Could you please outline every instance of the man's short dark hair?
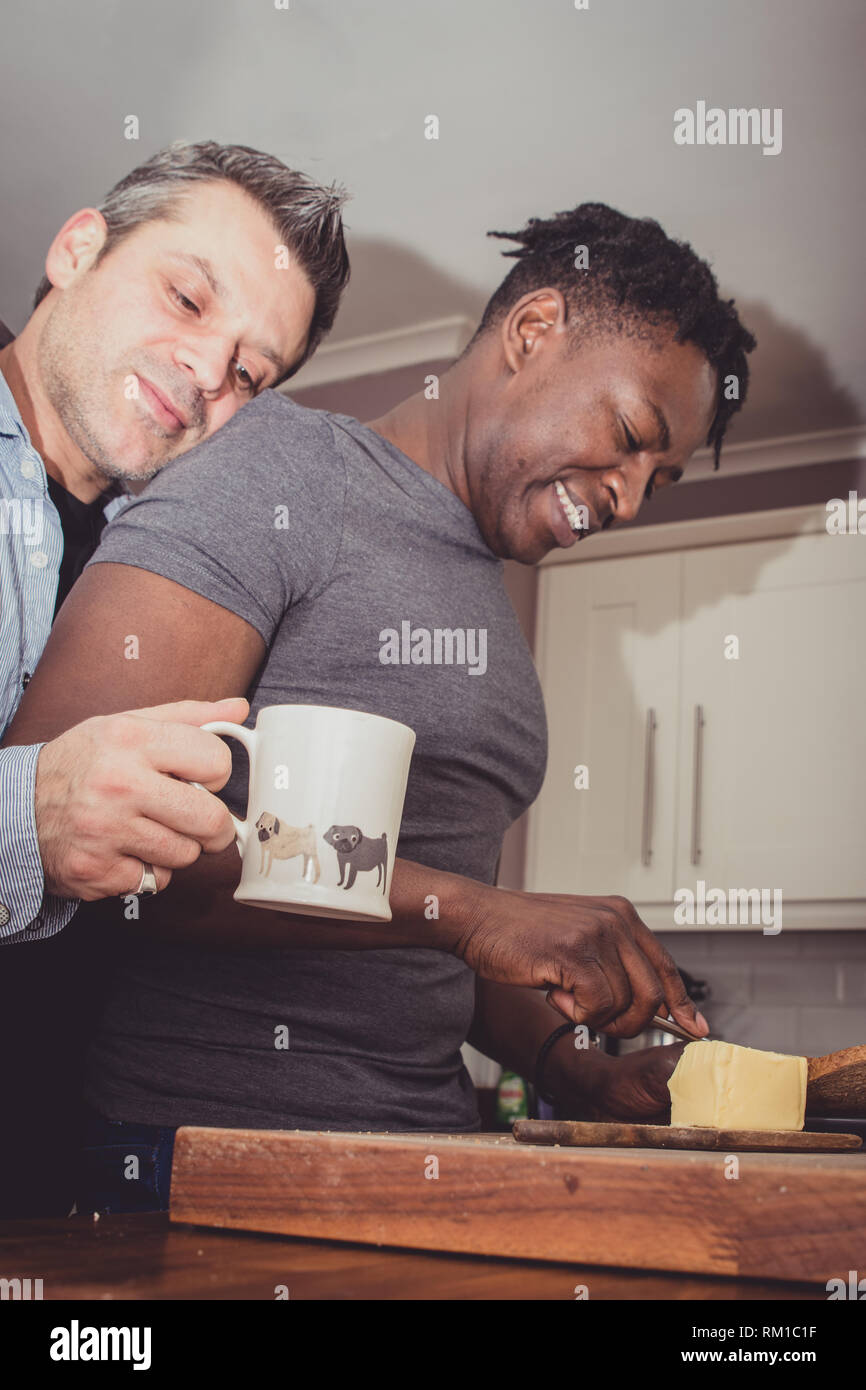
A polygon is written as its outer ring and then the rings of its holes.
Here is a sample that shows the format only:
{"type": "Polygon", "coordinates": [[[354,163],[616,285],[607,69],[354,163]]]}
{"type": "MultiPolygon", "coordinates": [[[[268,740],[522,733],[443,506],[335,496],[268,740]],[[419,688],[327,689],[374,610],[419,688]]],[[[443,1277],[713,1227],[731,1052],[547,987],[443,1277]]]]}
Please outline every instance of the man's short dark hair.
{"type": "MultiPolygon", "coordinates": [[[[126,237],[146,222],[176,216],[184,194],[197,183],[225,181],[238,185],[269,214],[279,239],[305,272],[315,292],[315,307],[304,355],[281,380],[293,375],[313,353],[333,325],[343,289],[348,282],[350,267],[343,234],[341,211],[347,195],[338,185],[322,186],[303,173],[288,168],[279,159],[246,146],[220,144],[212,141],[194,143],[176,141],[130,172],[111,189],[99,207],[109,230],[96,265],[126,237]]],[[[50,281],[44,277],[35,295],[34,310],[52,287],[50,281]]]]}
{"type": "Polygon", "coordinates": [[[747,355],[757,345],[754,337],[741,323],[732,300],[721,300],[713,271],[687,243],[671,239],[653,218],[632,218],[602,203],[586,203],[547,219],[533,218],[518,232],[491,231],[488,235],[517,243],[517,248],[502,253],[518,261],[488,302],[473,341],[497,324],[526,293],[548,286],[561,290],[577,333],[584,338],[589,334],[614,332],[643,336],[671,330],[677,342],[695,343],[716,370],[719,384],[716,411],[705,443],[713,448],[716,469],[728,422],[745,402],[749,377],[747,355]],[[724,384],[731,375],[737,379],[737,398],[727,399],[724,384]],[[587,269],[577,268],[580,247],[587,248],[587,269]]]}

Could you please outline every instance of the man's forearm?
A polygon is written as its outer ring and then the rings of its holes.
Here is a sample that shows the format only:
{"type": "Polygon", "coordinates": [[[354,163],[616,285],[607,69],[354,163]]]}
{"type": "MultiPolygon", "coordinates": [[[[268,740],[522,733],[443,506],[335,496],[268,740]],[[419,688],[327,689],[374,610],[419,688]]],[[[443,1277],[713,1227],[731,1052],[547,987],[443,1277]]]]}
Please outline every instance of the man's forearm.
{"type": "MultiPolygon", "coordinates": [[[[352,950],[415,947],[442,950],[462,956],[462,946],[484,904],[497,890],[470,879],[397,858],[389,898],[393,921],[366,924],[260,909],[235,902],[232,896],[240,877],[240,859],[234,845],[221,854],[202,855],[190,868],[176,872],[169,887],[153,899],[141,900],[141,927],[149,934],[203,946],[258,949],[273,946],[352,950]]],[[[123,920],[124,900],[110,901],[101,908],[107,921],[113,913],[123,920]]]]}
{"type": "MultiPolygon", "coordinates": [[[[560,1013],[547,1004],[544,991],[477,978],[476,987],[476,1009],[468,1040],[472,1046],[504,1067],[534,1082],[538,1052],[545,1040],[565,1021],[560,1013]]],[[[575,1032],[571,1029],[554,1044],[547,1057],[544,1068],[544,1086],[547,1093],[572,1104],[578,1099],[591,1105],[603,1076],[609,1068],[610,1060],[595,1047],[575,1048],[575,1032]]]]}

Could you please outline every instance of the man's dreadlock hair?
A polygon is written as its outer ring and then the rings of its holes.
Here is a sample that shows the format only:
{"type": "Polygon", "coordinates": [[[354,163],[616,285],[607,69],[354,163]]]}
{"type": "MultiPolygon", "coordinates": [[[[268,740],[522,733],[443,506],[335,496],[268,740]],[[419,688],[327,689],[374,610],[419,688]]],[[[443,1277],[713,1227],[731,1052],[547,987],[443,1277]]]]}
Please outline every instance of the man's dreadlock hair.
{"type": "Polygon", "coordinates": [[[713,448],[716,470],[729,420],[745,403],[749,377],[747,355],[757,345],[754,337],[741,323],[732,300],[720,300],[715,275],[689,244],[671,239],[653,218],[634,219],[602,203],[586,203],[547,219],[533,218],[518,232],[490,231],[488,235],[517,243],[517,248],[502,253],[518,261],[488,302],[473,342],[499,321],[523,295],[547,285],[561,290],[580,336],[608,331],[646,337],[660,330],[673,331],[676,342],[694,342],[717,372],[719,385],[716,411],[705,443],[713,448]],[[724,382],[731,374],[738,379],[738,399],[728,400],[724,393],[724,382]],[[587,247],[588,269],[575,269],[575,250],[587,247]]]}

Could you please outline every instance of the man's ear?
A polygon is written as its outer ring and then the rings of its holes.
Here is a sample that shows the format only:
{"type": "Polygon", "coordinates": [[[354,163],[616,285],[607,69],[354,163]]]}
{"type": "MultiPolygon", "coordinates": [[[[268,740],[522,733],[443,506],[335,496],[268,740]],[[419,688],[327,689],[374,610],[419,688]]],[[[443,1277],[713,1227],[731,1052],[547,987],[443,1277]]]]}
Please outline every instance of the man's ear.
{"type": "Polygon", "coordinates": [[[70,217],[54,238],[46,257],[45,272],[53,287],[65,289],[93,267],[107,238],[108,231],[104,216],[95,208],[85,208],[70,217]]]}
{"type": "Polygon", "coordinates": [[[507,365],[514,372],[518,371],[536,356],[538,352],[552,336],[557,337],[565,332],[568,314],[567,304],[561,292],[554,287],[546,287],[529,293],[521,298],[505,317],[501,327],[502,347],[507,365]]]}

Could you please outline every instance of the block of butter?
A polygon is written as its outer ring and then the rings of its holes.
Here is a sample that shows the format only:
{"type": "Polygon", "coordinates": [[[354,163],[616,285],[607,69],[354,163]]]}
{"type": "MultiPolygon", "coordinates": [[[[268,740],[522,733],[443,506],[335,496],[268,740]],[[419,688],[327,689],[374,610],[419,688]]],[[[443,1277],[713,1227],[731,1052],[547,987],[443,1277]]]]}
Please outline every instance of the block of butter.
{"type": "Polygon", "coordinates": [[[709,1042],[702,1040],[687,1044],[668,1083],[671,1099],[671,1126],[691,1126],[746,1130],[801,1130],[804,1126],[807,1078],[807,1058],[757,1050],[720,1041],[709,1042]]]}

